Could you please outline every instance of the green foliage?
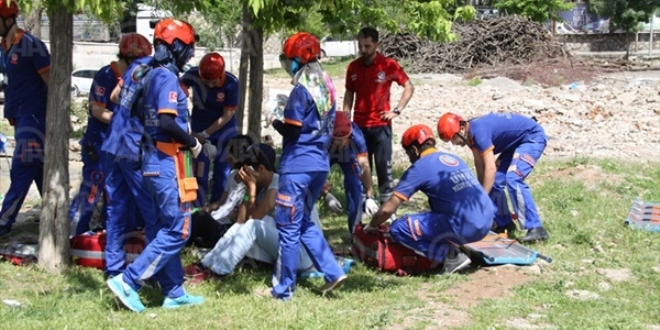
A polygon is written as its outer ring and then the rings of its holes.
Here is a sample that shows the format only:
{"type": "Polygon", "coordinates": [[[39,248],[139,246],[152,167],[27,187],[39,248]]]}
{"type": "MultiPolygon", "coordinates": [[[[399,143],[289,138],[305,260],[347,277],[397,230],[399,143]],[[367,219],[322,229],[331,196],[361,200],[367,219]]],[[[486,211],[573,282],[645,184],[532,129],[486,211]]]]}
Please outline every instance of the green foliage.
{"type": "Polygon", "coordinates": [[[527,17],[535,21],[543,23],[552,20],[562,20],[558,15],[560,12],[569,10],[573,8],[575,5],[564,0],[496,0],[494,5],[497,8],[505,11],[509,14],[516,14],[527,17]]]}
{"type": "Polygon", "coordinates": [[[629,32],[636,32],[639,28],[640,23],[649,21],[652,13],[660,7],[660,1],[656,0],[593,0],[589,2],[589,9],[600,16],[609,17],[612,25],[611,29],[614,30],[621,28],[629,32]]]}
{"type": "Polygon", "coordinates": [[[476,8],[470,5],[465,5],[467,6],[460,7],[455,10],[454,15],[454,21],[460,20],[465,22],[473,20],[476,16],[476,8]]]}

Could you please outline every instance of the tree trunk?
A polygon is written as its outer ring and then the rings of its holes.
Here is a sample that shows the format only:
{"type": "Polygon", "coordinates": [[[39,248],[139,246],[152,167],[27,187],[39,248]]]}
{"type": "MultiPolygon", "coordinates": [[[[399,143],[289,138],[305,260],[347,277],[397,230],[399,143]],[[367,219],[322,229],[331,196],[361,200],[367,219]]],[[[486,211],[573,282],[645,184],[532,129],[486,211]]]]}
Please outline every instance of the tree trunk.
{"type": "Polygon", "coordinates": [[[251,48],[250,43],[250,32],[252,21],[252,15],[250,15],[248,8],[247,1],[243,1],[242,16],[243,14],[241,33],[241,52],[239,70],[239,80],[240,84],[239,89],[239,104],[238,109],[235,113],[239,132],[243,132],[243,126],[245,107],[246,94],[248,83],[248,76],[249,54],[251,48]]]}
{"type": "MultiPolygon", "coordinates": [[[[49,7],[51,51],[51,64],[46,123],[43,193],[43,198],[39,230],[39,265],[49,272],[62,274],[66,272],[69,264],[69,188],[68,158],[69,142],[69,112],[71,101],[70,91],[71,81],[73,41],[73,15],[66,10],[67,6],[58,5],[49,7]]],[[[74,0],[68,0],[68,7],[74,8],[74,0]]]]}
{"type": "Polygon", "coordinates": [[[251,37],[252,45],[250,55],[250,68],[249,73],[250,89],[249,87],[250,94],[248,108],[248,133],[257,143],[261,141],[263,90],[264,64],[263,47],[264,35],[263,28],[257,26],[252,29],[251,37]]]}
{"type": "Polygon", "coordinates": [[[32,10],[26,18],[25,20],[24,27],[25,30],[30,32],[36,37],[40,39],[42,38],[41,34],[41,30],[42,26],[41,23],[43,8],[41,5],[40,0],[34,0],[32,6],[32,10]]]}

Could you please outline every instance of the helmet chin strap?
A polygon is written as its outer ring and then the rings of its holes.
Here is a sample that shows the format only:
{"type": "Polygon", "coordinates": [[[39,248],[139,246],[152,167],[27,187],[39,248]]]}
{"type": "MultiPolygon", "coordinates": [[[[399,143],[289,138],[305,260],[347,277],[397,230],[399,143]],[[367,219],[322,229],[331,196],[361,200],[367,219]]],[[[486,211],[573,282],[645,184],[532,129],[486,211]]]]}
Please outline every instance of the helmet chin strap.
{"type": "Polygon", "coordinates": [[[0,36],[3,38],[7,37],[8,34],[10,29],[16,24],[15,17],[13,20],[12,24],[9,26],[7,26],[6,20],[8,19],[5,17],[2,18],[2,22],[4,29],[4,33],[1,35],[0,36]]]}

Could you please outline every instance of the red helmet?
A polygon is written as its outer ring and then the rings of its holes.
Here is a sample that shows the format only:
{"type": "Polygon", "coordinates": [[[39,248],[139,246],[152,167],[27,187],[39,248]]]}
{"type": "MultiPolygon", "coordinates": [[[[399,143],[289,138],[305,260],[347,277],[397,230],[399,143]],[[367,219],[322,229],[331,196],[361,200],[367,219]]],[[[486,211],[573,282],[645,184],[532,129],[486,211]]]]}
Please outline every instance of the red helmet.
{"type": "Polygon", "coordinates": [[[225,78],[225,62],[223,58],[220,54],[216,53],[210,53],[203,56],[199,64],[199,73],[201,78],[208,80],[212,80],[221,79],[221,85],[225,78]]]}
{"type": "Polygon", "coordinates": [[[162,41],[171,46],[176,38],[186,45],[190,45],[199,40],[199,38],[194,29],[189,23],[171,18],[161,20],[157,23],[154,29],[154,39],[162,41]]]}
{"type": "Polygon", "coordinates": [[[406,149],[410,147],[414,141],[421,145],[425,142],[430,139],[435,139],[431,128],[424,124],[418,124],[410,127],[405,131],[402,137],[401,142],[402,146],[406,149]]]}
{"type": "Polygon", "coordinates": [[[341,111],[336,112],[333,133],[333,138],[339,139],[343,139],[349,137],[352,132],[352,124],[350,120],[346,114],[341,111]]]}
{"type": "Polygon", "coordinates": [[[6,1],[8,0],[0,0],[0,17],[7,18],[5,17],[16,16],[18,15],[18,6],[16,0],[6,1]]]}
{"type": "Polygon", "coordinates": [[[438,132],[440,139],[446,142],[451,140],[454,135],[460,131],[460,124],[463,120],[462,116],[449,112],[442,115],[439,119],[437,125],[438,132]]]}
{"type": "Polygon", "coordinates": [[[287,59],[299,58],[302,65],[318,59],[321,55],[321,48],[319,40],[314,36],[306,32],[299,32],[286,39],[283,45],[283,53],[287,59]]]}
{"type": "Polygon", "coordinates": [[[151,55],[152,51],[152,45],[145,37],[140,34],[136,33],[129,33],[122,35],[119,45],[120,54],[127,57],[140,57],[144,56],[151,55]]]}

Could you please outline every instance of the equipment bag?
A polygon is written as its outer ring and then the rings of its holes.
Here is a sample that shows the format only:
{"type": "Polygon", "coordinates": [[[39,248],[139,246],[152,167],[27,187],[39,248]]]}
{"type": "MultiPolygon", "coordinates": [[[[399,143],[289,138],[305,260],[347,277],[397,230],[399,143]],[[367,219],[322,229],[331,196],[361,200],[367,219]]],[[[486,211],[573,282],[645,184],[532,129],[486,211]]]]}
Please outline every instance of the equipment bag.
{"type": "Polygon", "coordinates": [[[376,234],[368,234],[363,231],[363,224],[358,224],[355,229],[353,236],[352,247],[352,252],[355,258],[360,260],[370,267],[386,272],[393,272],[400,276],[404,276],[434,269],[438,267],[439,263],[435,262],[392,240],[389,234],[389,226],[382,225],[376,234]]]}
{"type": "MultiPolygon", "coordinates": [[[[81,234],[70,239],[70,253],[77,265],[85,267],[91,267],[103,270],[105,267],[105,257],[106,235],[105,231],[100,232],[89,232],[81,234]]],[[[126,265],[135,260],[139,254],[143,251],[146,245],[146,239],[143,231],[135,231],[125,234],[124,249],[126,253],[126,265]]]]}

